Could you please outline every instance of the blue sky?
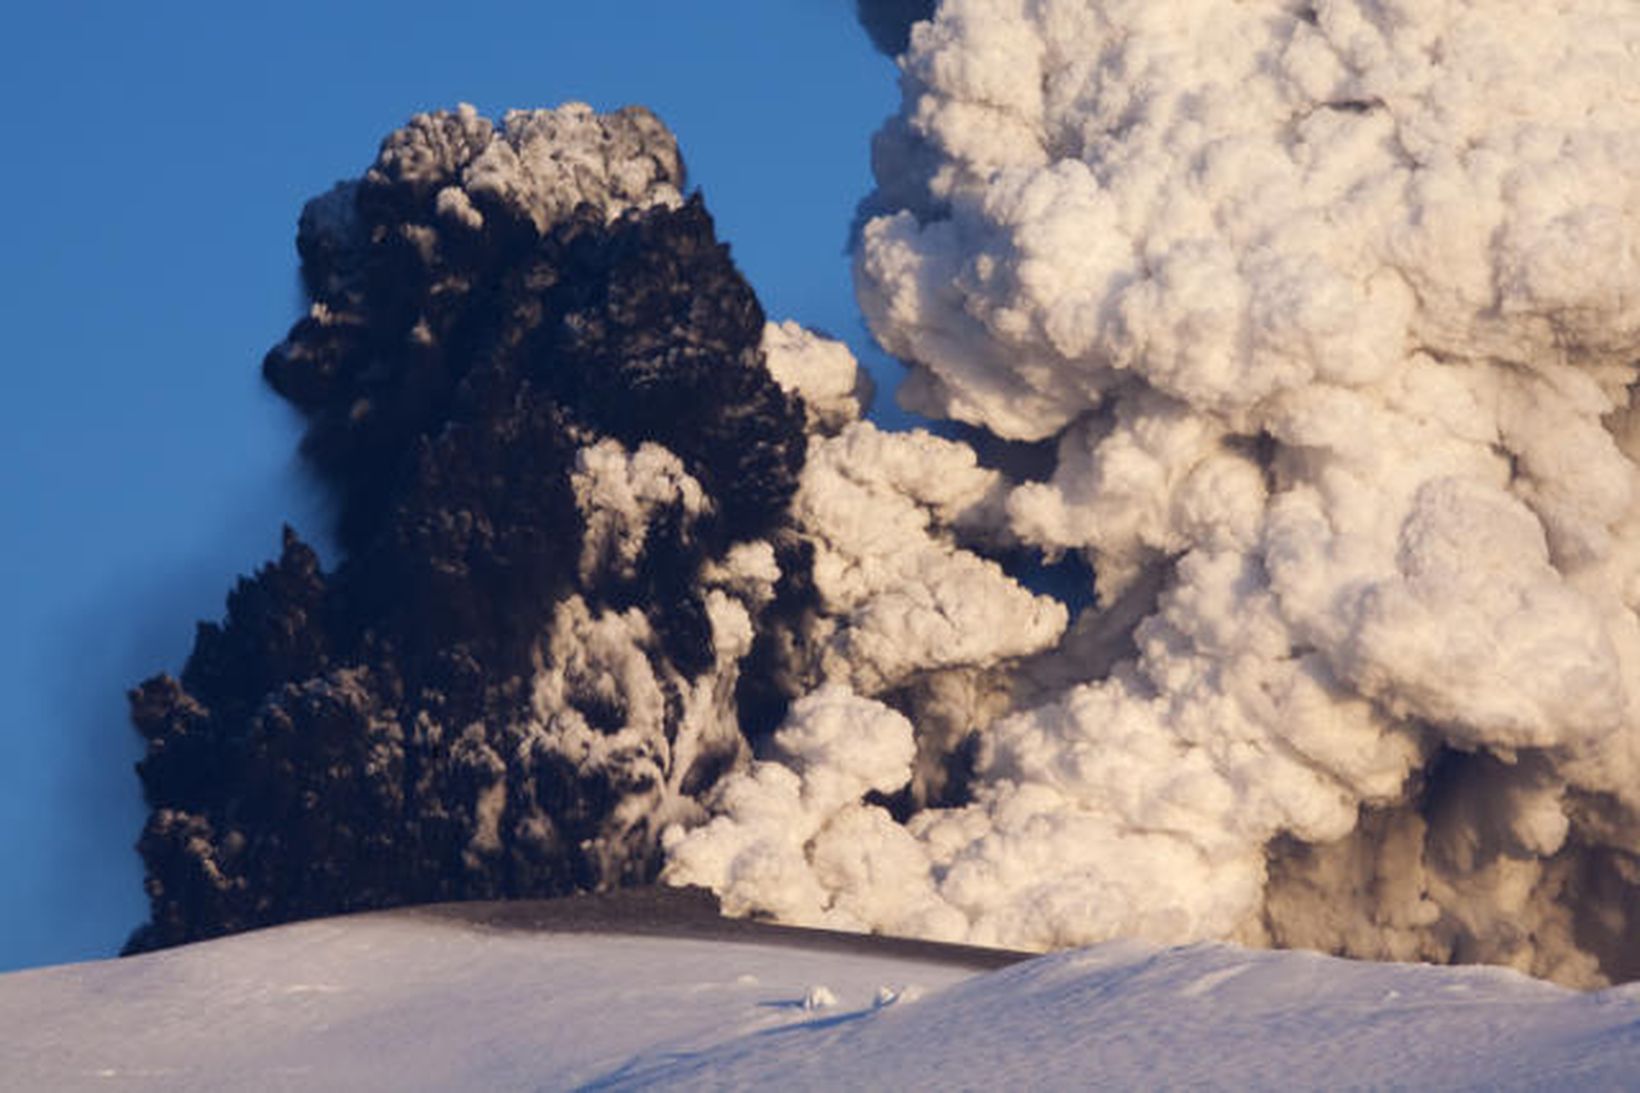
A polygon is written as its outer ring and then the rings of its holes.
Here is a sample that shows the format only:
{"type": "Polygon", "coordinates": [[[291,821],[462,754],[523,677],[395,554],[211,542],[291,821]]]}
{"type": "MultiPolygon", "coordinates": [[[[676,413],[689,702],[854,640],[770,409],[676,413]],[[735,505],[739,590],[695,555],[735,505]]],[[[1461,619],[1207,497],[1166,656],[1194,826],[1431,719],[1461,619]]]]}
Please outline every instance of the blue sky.
{"type": "Polygon", "coordinates": [[[0,362],[5,378],[0,435],[0,910],[0,969],[112,954],[144,913],[140,868],[131,848],[143,814],[131,765],[140,749],[125,721],[123,690],[155,670],[179,668],[198,618],[216,616],[233,577],[272,556],[284,521],[317,539],[323,522],[295,473],[295,422],[259,382],[259,362],[299,310],[293,231],[302,201],[366,167],[380,138],[414,112],[469,101],[487,113],[579,99],[604,109],[640,101],[677,131],[691,175],[772,318],[794,318],[832,331],[867,352],[842,252],[853,205],[869,188],[869,135],[895,104],[894,71],[855,25],[851,0],[540,0],[536,4],[290,3],[268,6],[161,1],[144,5],[63,1],[9,12],[0,51],[0,148],[0,362]]]}

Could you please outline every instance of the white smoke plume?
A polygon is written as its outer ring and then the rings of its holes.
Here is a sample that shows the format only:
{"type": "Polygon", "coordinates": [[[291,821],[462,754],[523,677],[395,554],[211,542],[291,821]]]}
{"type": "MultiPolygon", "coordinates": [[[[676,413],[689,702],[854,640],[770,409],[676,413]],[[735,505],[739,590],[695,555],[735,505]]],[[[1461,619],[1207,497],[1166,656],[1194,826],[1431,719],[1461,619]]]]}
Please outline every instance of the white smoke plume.
{"type": "Polygon", "coordinates": [[[606,575],[632,581],[646,549],[650,526],[658,513],[674,505],[685,519],[697,518],[710,507],[707,494],[674,453],[655,443],[643,442],[636,452],[629,452],[618,440],[609,437],[580,449],[570,479],[576,506],[586,524],[579,574],[584,583],[606,575]]]}
{"type": "Polygon", "coordinates": [[[852,361],[775,371],[825,415],[795,501],[797,531],[813,545],[820,607],[791,646],[815,692],[796,703],[769,756],[724,783],[710,824],[670,836],[669,880],[711,884],[733,911],[1035,949],[1134,935],[1165,942],[1211,938],[1318,947],[1359,956],[1497,962],[1579,985],[1640,976],[1640,76],[1640,9],[1616,0],[945,0],[901,57],[903,108],[879,135],[855,258],[859,298],[876,338],[912,368],[900,398],[910,408],[1009,440],[1055,445],[1052,475],[1027,482],[981,466],[967,445],[922,434],[887,435],[834,409],[853,382],[852,361]],[[1098,602],[1073,622],[997,564],[1028,546],[1051,558],[1078,551],[1093,566],[1098,602]]]}

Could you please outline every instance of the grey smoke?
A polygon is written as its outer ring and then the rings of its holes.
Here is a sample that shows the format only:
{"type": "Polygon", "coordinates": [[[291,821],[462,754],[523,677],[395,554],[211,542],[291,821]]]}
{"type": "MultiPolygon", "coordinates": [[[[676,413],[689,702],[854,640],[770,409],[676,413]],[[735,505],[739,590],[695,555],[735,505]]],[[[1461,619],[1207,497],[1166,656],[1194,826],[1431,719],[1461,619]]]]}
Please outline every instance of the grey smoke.
{"type": "Polygon", "coordinates": [[[937,0],[857,0],[857,16],[878,50],[892,58],[904,52],[908,44],[910,29],[914,23],[932,18],[937,0]]]}

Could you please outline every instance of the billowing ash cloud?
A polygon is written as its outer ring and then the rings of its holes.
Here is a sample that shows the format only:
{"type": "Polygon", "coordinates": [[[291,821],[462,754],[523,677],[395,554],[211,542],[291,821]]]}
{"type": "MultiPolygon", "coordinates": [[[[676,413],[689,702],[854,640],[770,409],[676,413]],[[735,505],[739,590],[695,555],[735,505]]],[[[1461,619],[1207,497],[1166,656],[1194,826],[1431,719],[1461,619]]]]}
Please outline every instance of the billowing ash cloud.
{"type": "Polygon", "coordinates": [[[880,133],[855,263],[860,300],[877,338],[912,367],[901,401],[1003,440],[1054,448],[1053,471],[1025,481],[980,466],[963,443],[851,424],[812,441],[792,512],[798,538],[812,547],[815,607],[786,614],[787,692],[807,691],[771,739],[768,756],[722,783],[709,825],[668,835],[670,880],[711,884],[732,910],[798,921],[1027,947],[1065,946],[1122,935],[1314,946],[1361,957],[1501,962],[1574,984],[1640,977],[1640,218],[1640,18],[1621,0],[1379,3],[1362,0],[946,0],[903,57],[904,108],[880,133]],[[1091,562],[1099,603],[1071,622],[998,566],[1032,550],[1091,562]]]}
{"type": "Polygon", "coordinates": [[[287,531],[281,556],[233,591],[224,623],[203,625],[181,679],[159,676],[132,692],[133,718],[149,744],[140,772],[152,813],[141,840],[154,916],[131,944],[153,947],[308,915],[424,900],[550,894],[654,877],[661,827],[702,815],[695,798],[743,756],[736,690],[777,719],[787,695],[771,679],[742,676],[760,615],[806,603],[806,555],[784,556],[762,537],[783,526],[805,457],[804,404],[775,383],[763,362],[764,317],[697,198],[683,197],[683,166],[671,134],[642,108],[604,116],[577,105],[509,114],[498,127],[469,109],[419,116],[387,139],[369,172],[307,205],[297,238],[312,308],[265,360],[266,380],[308,419],[303,451],[335,503],[343,562],[326,573],[312,550],[287,531]]]}
{"type": "MultiPolygon", "coordinates": [[[[421,117],[388,139],[370,172],[308,205],[298,237],[313,308],[264,366],[271,384],[308,417],[305,453],[335,500],[343,562],[329,573],[296,537],[205,627],[181,680],[157,677],[133,694],[152,816],[142,841],[155,917],[134,943],[151,946],[304,915],[430,899],[544,894],[654,879],[711,886],[732,914],[1021,947],[1052,948],[1125,935],[1316,947],[1359,956],[1503,963],[1574,984],[1640,977],[1640,220],[1640,21],[1618,0],[1380,3],[1363,0],[946,0],[902,56],[904,109],[879,132],[855,249],[858,295],[876,337],[912,368],[901,399],[950,434],[887,433],[859,416],[867,386],[844,346],[763,314],[684,184],[673,140],[645,111],[512,113],[499,128],[467,110],[421,117]],[[1042,593],[1045,560],[1095,583],[1064,602],[1042,593]]],[[[861,4],[861,15],[891,50],[923,6],[861,4]]]]}
{"type": "Polygon", "coordinates": [[[864,27],[879,51],[893,57],[903,53],[907,47],[911,28],[915,22],[931,19],[937,0],[857,0],[857,12],[860,23],[864,27]]]}

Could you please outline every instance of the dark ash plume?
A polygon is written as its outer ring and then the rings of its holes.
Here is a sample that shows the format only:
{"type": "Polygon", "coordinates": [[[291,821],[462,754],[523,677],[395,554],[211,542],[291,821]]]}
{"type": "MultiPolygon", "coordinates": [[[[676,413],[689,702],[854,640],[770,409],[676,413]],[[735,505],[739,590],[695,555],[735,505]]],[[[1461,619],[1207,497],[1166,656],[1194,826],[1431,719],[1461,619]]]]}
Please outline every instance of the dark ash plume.
{"type": "Polygon", "coordinates": [[[898,56],[907,49],[912,24],[932,18],[938,0],[857,0],[858,18],[878,50],[891,57],[898,56]]]}
{"type": "Polygon", "coordinates": [[[335,501],[344,559],[333,572],[288,528],[280,556],[233,590],[224,622],[203,624],[181,678],[158,675],[131,692],[132,718],[149,745],[139,769],[151,815],[140,840],[153,916],[129,944],[141,950],[299,918],[417,901],[550,895],[653,877],[660,825],[697,815],[695,800],[743,753],[733,696],[755,617],[779,596],[775,581],[732,549],[783,522],[805,457],[804,405],[773,382],[761,357],[764,316],[698,198],[683,198],[683,163],[665,126],[639,107],[601,116],[574,104],[554,111],[512,112],[499,127],[469,109],[419,116],[387,139],[369,172],[308,204],[297,239],[312,309],[265,360],[266,380],[309,421],[302,451],[335,501]]]}

